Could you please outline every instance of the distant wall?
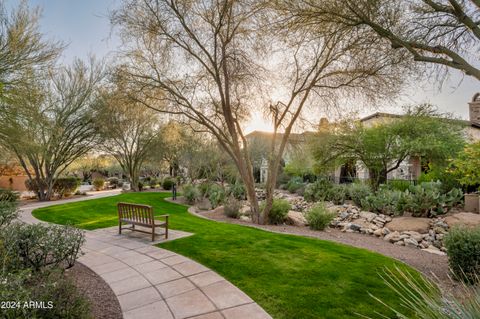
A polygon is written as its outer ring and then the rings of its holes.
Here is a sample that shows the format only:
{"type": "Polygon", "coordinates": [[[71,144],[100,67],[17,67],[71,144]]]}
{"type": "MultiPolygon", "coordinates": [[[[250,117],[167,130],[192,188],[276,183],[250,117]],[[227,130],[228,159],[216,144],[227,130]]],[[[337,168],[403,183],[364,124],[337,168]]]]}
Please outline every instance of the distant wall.
{"type": "Polygon", "coordinates": [[[19,191],[26,191],[25,182],[28,178],[27,176],[0,176],[0,188],[9,189],[11,188],[12,190],[19,191]]]}

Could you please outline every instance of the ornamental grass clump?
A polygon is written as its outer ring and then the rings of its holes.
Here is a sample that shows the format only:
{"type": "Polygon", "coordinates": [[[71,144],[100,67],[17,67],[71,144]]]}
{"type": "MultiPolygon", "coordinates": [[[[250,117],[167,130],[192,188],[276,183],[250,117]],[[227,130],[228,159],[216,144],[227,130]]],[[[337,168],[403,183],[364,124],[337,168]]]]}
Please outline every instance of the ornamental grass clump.
{"type": "MultiPolygon", "coordinates": [[[[388,287],[394,291],[400,300],[402,307],[394,307],[388,303],[382,300],[380,296],[369,295],[379,302],[379,307],[384,306],[395,315],[388,318],[409,319],[413,318],[432,319],[473,319],[480,318],[480,289],[463,284],[460,292],[457,292],[455,296],[448,292],[444,291],[433,281],[429,280],[422,276],[416,275],[408,271],[396,267],[393,269],[384,269],[380,276],[388,287]],[[464,296],[459,297],[460,294],[464,296]]],[[[373,318],[362,314],[357,314],[361,317],[366,318],[373,318]]],[[[387,318],[380,314],[377,318],[387,318]]]]}

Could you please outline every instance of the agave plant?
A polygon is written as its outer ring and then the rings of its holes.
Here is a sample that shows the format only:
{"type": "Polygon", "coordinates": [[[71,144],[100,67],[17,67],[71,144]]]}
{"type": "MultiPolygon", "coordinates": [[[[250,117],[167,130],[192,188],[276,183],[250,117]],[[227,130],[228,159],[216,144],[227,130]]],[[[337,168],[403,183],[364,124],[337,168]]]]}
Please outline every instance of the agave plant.
{"type": "MultiPolygon", "coordinates": [[[[396,315],[392,318],[407,319],[415,318],[426,319],[476,319],[480,318],[480,291],[479,287],[474,287],[463,284],[462,289],[463,298],[460,299],[441,289],[435,282],[420,276],[416,276],[409,272],[395,267],[395,269],[384,269],[380,276],[386,284],[398,295],[402,305],[402,309],[398,309],[391,306],[386,303],[379,298],[370,294],[369,295],[396,315]],[[406,313],[413,313],[414,317],[406,313]]],[[[378,318],[389,318],[382,314],[378,314],[378,318]]],[[[359,314],[360,317],[367,318],[373,318],[359,314]]]]}

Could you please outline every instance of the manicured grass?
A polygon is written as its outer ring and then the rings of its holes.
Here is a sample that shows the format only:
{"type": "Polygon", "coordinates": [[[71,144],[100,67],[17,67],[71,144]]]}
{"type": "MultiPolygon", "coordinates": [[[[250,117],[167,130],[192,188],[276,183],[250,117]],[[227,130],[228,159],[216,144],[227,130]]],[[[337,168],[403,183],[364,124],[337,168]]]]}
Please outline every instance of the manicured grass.
{"type": "Polygon", "coordinates": [[[188,213],[186,207],[163,201],[170,193],[130,193],[111,197],[59,205],[36,209],[32,214],[40,220],[61,224],[72,224],[84,229],[94,229],[117,225],[116,203],[120,201],[152,205],[158,215],[168,213],[171,217],[171,228],[195,233],[196,235],[158,245],[189,257],[216,271],[236,285],[250,296],[275,318],[295,319],[304,318],[358,318],[356,313],[377,317],[375,311],[389,316],[393,315],[371,298],[369,292],[391,305],[399,306],[398,297],[379,279],[378,272],[384,267],[392,267],[396,265],[405,270],[406,266],[389,258],[368,251],[326,241],[289,235],[277,234],[243,226],[215,222],[196,217],[188,213]]]}

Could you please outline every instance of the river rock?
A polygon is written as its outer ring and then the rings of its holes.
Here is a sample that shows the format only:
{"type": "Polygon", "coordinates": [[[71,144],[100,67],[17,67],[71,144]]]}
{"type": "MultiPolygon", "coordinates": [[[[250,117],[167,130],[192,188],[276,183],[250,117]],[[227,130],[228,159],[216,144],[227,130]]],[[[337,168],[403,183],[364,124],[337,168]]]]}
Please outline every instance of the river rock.
{"type": "Polygon", "coordinates": [[[405,231],[401,233],[404,234],[405,234],[411,237],[417,241],[417,242],[421,242],[423,239],[424,237],[425,236],[417,232],[413,231],[405,231]]]}
{"type": "Polygon", "coordinates": [[[359,214],[360,217],[365,219],[369,222],[373,221],[377,216],[377,214],[371,212],[361,211],[359,214]]]}
{"type": "Polygon", "coordinates": [[[384,240],[387,241],[392,242],[392,243],[400,240],[400,233],[397,231],[395,231],[388,234],[384,237],[384,240]]]}
{"type": "Polygon", "coordinates": [[[413,238],[409,237],[411,238],[408,238],[404,239],[405,246],[410,247],[416,247],[418,246],[418,242],[413,238]]]}

